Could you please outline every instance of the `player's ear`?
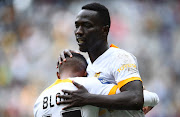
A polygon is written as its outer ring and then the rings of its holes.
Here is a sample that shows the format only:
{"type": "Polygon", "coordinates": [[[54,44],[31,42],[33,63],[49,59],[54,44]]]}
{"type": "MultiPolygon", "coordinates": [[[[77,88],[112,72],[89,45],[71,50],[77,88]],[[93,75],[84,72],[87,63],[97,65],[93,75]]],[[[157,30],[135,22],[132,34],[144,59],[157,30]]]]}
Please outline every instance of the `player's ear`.
{"type": "Polygon", "coordinates": [[[84,77],[87,77],[87,72],[85,70],[84,77]]]}
{"type": "Polygon", "coordinates": [[[103,26],[102,31],[103,29],[103,33],[106,37],[108,35],[109,31],[109,25],[105,25],[107,26],[103,26]]]}
{"type": "Polygon", "coordinates": [[[60,79],[60,75],[58,71],[57,74],[56,74],[58,79],[60,79]]]}

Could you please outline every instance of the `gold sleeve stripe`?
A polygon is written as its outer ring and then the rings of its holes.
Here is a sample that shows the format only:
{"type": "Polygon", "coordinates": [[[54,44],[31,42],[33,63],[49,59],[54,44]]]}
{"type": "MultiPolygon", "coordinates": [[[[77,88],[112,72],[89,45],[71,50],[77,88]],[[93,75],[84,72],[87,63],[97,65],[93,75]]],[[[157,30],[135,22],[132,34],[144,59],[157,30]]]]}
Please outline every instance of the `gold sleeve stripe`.
{"type": "Polygon", "coordinates": [[[132,81],[136,80],[140,80],[142,82],[141,78],[139,77],[132,77],[121,81],[118,83],[118,87],[119,89],[126,84],[132,81]]]}
{"type": "Polygon", "coordinates": [[[110,91],[108,95],[111,95],[116,94],[117,88],[118,90],[118,85],[114,85],[110,91]]]}
{"type": "Polygon", "coordinates": [[[110,47],[118,48],[120,47],[118,47],[113,44],[111,44],[110,47]]]}
{"type": "Polygon", "coordinates": [[[45,89],[42,93],[48,89],[49,89],[54,86],[60,83],[63,83],[68,82],[72,83],[72,80],[68,79],[62,79],[64,80],[58,79],[52,84],[52,85],[45,89]]]}

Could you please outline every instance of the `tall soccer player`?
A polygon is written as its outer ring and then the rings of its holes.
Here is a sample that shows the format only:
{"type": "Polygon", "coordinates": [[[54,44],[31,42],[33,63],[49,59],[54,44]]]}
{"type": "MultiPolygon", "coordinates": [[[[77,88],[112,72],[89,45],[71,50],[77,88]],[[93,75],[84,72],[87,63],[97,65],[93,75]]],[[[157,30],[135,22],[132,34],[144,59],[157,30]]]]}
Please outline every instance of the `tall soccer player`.
{"type": "MultiPolygon", "coordinates": [[[[87,104],[96,106],[101,107],[113,109],[122,110],[121,113],[122,117],[130,117],[134,116],[138,113],[143,116],[144,116],[141,110],[144,102],[142,81],[138,70],[138,66],[137,61],[134,55],[113,45],[110,47],[108,46],[107,39],[111,22],[108,9],[104,6],[98,3],[91,3],[82,7],[81,11],[78,14],[75,21],[75,35],[79,46],[79,50],[83,52],[87,52],[89,56],[89,63],[87,68],[88,76],[89,77],[95,76],[107,81],[118,85],[118,89],[122,92],[121,93],[114,95],[109,96],[95,95],[88,93],[81,92],[76,91],[76,96],[73,91],[64,90],[64,92],[68,92],[73,98],[69,99],[68,96],[60,96],[66,100],[61,102],[61,104],[69,104],[65,109],[76,106],[83,105],[87,105],[87,104]],[[125,110],[135,110],[130,112],[125,110]]],[[[61,59],[65,59],[62,53],[59,61],[61,64],[61,59]]],[[[65,52],[70,55],[70,50],[65,52]]],[[[112,112],[114,116],[118,113],[112,112]]],[[[83,90],[82,88],[78,90],[83,90]]]]}

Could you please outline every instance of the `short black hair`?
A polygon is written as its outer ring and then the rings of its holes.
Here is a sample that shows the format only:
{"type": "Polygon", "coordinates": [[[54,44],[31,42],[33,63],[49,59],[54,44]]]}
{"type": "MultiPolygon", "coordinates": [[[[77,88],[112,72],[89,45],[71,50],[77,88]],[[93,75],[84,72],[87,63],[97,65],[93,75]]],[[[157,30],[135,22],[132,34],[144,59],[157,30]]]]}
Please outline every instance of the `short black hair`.
{"type": "Polygon", "coordinates": [[[86,70],[87,66],[88,65],[86,60],[84,56],[78,53],[70,53],[74,56],[71,58],[70,59],[69,55],[65,54],[66,62],[64,62],[60,65],[59,66],[59,71],[60,75],[64,70],[68,70],[63,68],[70,68],[75,72],[79,72],[83,70],[87,71],[86,70]]]}
{"type": "Polygon", "coordinates": [[[110,26],[111,24],[109,12],[107,8],[103,5],[102,5],[99,3],[89,3],[91,4],[87,4],[82,7],[82,9],[91,10],[98,12],[99,15],[101,19],[104,26],[108,25],[110,29],[110,26]]]}

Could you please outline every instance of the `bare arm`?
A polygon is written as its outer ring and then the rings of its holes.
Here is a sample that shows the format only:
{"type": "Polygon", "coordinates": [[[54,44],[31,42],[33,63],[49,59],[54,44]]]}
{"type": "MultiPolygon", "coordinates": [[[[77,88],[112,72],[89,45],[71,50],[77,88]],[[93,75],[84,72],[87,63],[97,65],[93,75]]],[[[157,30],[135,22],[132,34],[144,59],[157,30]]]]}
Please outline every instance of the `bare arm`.
{"type": "Polygon", "coordinates": [[[63,90],[63,92],[71,94],[69,95],[61,95],[61,98],[67,99],[68,100],[62,101],[61,100],[61,104],[69,104],[68,106],[63,109],[68,109],[68,108],[77,106],[90,105],[107,108],[113,109],[126,110],[137,110],[142,109],[143,105],[143,93],[142,89],[143,89],[141,81],[132,81],[125,85],[121,88],[122,92],[118,94],[112,95],[97,95],[88,93],[84,86],[80,85],[81,84],[74,83],[75,85],[78,89],[77,91],[73,91],[63,90]]]}

